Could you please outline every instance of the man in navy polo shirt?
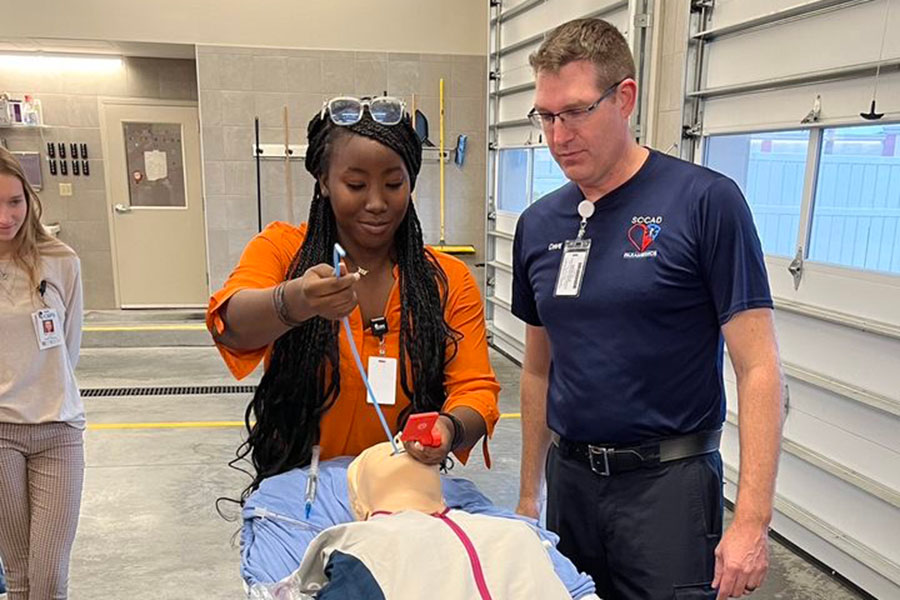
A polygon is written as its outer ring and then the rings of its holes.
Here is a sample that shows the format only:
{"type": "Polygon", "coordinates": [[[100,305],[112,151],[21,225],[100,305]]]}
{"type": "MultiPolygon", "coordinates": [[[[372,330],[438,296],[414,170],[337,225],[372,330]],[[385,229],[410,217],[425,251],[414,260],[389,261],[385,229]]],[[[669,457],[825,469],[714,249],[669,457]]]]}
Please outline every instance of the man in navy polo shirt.
{"type": "Polygon", "coordinates": [[[782,420],[782,381],[773,325],[772,302],[761,248],[747,204],[735,184],[725,176],[636,145],[628,126],[637,93],[633,60],[625,40],[613,26],[596,18],[569,22],[556,29],[530,59],[536,75],[535,103],[529,118],[542,129],[550,151],[571,182],[530,206],[519,219],[514,242],[513,312],[527,324],[521,391],[523,440],[519,513],[539,516],[542,477],[547,468],[547,525],[561,536],[560,549],[596,580],[599,595],[606,599],[728,598],[745,595],[762,584],[768,565],[767,532],[770,523],[782,420]],[[735,519],[722,536],[722,462],[717,448],[725,412],[723,341],[728,347],[737,378],[741,460],[735,519]]]}

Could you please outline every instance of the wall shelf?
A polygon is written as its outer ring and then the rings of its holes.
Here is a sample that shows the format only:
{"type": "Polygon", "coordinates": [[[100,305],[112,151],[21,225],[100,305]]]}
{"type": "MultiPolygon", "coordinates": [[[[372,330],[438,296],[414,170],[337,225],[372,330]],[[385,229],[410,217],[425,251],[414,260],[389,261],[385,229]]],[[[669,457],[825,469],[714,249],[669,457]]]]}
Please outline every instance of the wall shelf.
{"type": "Polygon", "coordinates": [[[10,129],[21,130],[40,130],[49,129],[52,127],[48,125],[34,125],[12,124],[0,124],[0,130],[6,130],[10,129]]]}
{"type": "MultiPolygon", "coordinates": [[[[261,160],[285,160],[285,148],[284,144],[273,144],[259,143],[260,154],[259,155],[261,160]]],[[[308,144],[300,145],[290,144],[289,147],[291,151],[290,160],[305,160],[308,144]]],[[[422,148],[423,157],[423,161],[430,162],[436,162],[439,160],[440,152],[439,148],[426,146],[422,148]]],[[[443,153],[443,159],[445,163],[450,161],[451,157],[451,150],[445,149],[443,153]]],[[[252,143],[251,150],[251,155],[255,155],[257,146],[252,143]]]]}

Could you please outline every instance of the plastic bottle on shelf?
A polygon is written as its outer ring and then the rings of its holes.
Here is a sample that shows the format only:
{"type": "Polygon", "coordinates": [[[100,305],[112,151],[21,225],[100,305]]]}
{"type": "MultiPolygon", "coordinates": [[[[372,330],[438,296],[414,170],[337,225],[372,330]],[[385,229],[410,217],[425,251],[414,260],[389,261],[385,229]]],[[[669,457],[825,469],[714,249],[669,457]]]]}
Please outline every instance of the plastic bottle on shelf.
{"type": "Polygon", "coordinates": [[[35,120],[35,124],[39,126],[44,125],[43,121],[42,106],[40,99],[32,99],[32,105],[34,110],[35,120]]]}
{"type": "Polygon", "coordinates": [[[33,97],[29,95],[25,95],[25,100],[23,108],[23,123],[30,126],[36,126],[41,124],[40,121],[39,105],[33,97]]]}
{"type": "Polygon", "coordinates": [[[7,126],[11,124],[11,116],[9,110],[9,98],[8,94],[4,92],[5,93],[0,93],[0,126],[7,126]]]}

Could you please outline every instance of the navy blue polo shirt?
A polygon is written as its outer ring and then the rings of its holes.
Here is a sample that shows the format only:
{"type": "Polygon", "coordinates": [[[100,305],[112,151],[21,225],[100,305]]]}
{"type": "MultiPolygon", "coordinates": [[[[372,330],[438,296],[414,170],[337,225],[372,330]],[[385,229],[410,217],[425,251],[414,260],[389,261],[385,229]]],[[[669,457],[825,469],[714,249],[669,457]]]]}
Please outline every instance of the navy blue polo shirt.
{"type": "Polygon", "coordinates": [[[581,221],[576,207],[585,197],[572,182],[527,207],[517,223],[514,245],[513,313],[528,324],[545,328],[552,345],[547,418],[550,429],[575,442],[626,444],[655,437],[685,434],[720,426],[725,416],[722,325],[741,310],[773,306],[760,242],[747,204],[734,181],[718,173],[653,151],[636,175],[595,203],[595,214],[588,220],[585,237],[593,240],[579,298],[553,296],[565,240],[575,239],[581,221]]]}

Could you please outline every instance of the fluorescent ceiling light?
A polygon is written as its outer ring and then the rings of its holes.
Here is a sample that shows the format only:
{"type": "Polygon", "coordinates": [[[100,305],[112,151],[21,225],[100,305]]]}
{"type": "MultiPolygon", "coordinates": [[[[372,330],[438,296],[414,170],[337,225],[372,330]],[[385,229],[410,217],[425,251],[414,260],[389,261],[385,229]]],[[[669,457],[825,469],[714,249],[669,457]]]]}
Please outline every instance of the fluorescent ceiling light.
{"type": "Polygon", "coordinates": [[[56,55],[40,53],[36,54],[0,54],[0,68],[9,68],[34,72],[71,72],[75,71],[84,72],[112,72],[122,68],[122,59],[117,56],[102,56],[56,55]]]}

